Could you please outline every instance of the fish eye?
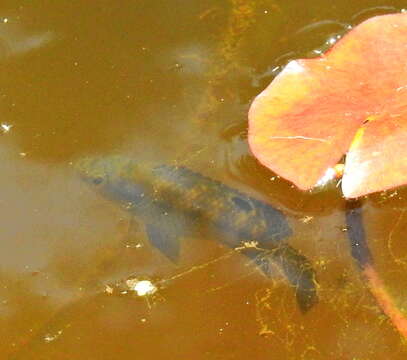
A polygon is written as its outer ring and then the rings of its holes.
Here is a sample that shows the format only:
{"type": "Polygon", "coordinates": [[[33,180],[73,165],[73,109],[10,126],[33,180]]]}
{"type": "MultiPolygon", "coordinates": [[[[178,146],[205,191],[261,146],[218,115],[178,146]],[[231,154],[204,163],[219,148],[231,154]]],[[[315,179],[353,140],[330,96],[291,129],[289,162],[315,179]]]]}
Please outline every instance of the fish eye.
{"type": "Polygon", "coordinates": [[[93,184],[98,185],[102,183],[103,182],[103,178],[101,177],[97,177],[92,180],[93,182],[93,184]]]}

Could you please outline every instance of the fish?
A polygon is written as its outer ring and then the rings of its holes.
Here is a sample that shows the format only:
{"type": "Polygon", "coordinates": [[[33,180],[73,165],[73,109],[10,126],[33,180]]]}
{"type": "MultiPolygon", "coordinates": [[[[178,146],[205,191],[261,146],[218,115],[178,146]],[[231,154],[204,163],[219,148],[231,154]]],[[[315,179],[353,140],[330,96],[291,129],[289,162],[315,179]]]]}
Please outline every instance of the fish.
{"type": "Polygon", "coordinates": [[[83,180],[106,198],[118,204],[144,224],[147,237],[151,244],[171,261],[177,263],[180,257],[181,239],[193,232],[191,224],[198,224],[206,226],[217,234],[216,240],[230,248],[236,249],[253,261],[266,277],[272,277],[274,266],[278,267],[295,290],[296,300],[301,311],[305,313],[318,301],[316,275],[310,261],[284,240],[290,237],[293,233],[285,215],[270,204],[252,197],[238,190],[183,166],[149,163],[121,155],[111,155],[104,157],[88,157],[80,159],[75,163],[75,169],[83,180]],[[243,246],[253,242],[256,246],[243,246]]]}

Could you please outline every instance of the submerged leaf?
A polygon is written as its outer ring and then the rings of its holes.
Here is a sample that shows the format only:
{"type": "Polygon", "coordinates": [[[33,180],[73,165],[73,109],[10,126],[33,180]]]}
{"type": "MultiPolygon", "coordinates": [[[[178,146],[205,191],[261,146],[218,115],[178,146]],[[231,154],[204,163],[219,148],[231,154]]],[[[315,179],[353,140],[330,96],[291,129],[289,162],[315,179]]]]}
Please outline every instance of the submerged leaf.
{"type": "Polygon", "coordinates": [[[345,197],[356,197],[407,183],[407,64],[407,13],[402,13],[374,17],[357,26],[346,35],[328,52],[318,58],[292,61],[252,103],[249,113],[249,142],[252,151],[262,164],[293,183],[302,190],[312,189],[329,167],[333,166],[347,153],[342,189],[345,197]]]}

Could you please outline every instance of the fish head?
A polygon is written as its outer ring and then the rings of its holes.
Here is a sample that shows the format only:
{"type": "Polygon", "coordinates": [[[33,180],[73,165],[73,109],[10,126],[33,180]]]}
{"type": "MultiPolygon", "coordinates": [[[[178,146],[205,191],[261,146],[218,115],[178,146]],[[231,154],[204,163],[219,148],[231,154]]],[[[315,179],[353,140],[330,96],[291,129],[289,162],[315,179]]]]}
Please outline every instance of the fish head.
{"type": "Polygon", "coordinates": [[[96,187],[100,187],[108,182],[111,174],[108,168],[108,163],[102,158],[95,158],[87,157],[79,160],[74,163],[74,168],[79,174],[82,180],[91,185],[96,187]]]}
{"type": "Polygon", "coordinates": [[[96,190],[112,200],[119,202],[128,206],[136,205],[142,201],[145,195],[146,188],[142,183],[142,176],[140,167],[136,161],[130,158],[119,156],[111,156],[107,157],[89,157],[83,158],[74,163],[74,167],[84,181],[96,190]]]}

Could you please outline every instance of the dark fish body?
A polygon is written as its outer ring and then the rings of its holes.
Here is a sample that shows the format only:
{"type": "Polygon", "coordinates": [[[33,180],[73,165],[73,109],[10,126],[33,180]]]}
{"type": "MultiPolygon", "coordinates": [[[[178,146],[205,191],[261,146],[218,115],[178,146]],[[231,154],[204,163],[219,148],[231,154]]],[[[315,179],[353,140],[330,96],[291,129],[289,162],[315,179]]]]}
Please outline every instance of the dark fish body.
{"type": "MultiPolygon", "coordinates": [[[[228,245],[237,246],[243,241],[254,240],[260,243],[277,242],[293,234],[283,214],[269,205],[243,194],[232,188],[194,172],[186,168],[162,165],[151,169],[151,183],[158,196],[154,200],[158,209],[173,211],[184,214],[192,220],[204,221],[223,233],[229,235],[223,239],[228,245]]],[[[135,212],[142,217],[147,213],[139,212],[140,208],[135,207],[135,212]]]]}
{"type": "Polygon", "coordinates": [[[151,243],[173,261],[177,261],[180,248],[180,237],[190,232],[191,224],[203,224],[216,231],[217,239],[229,247],[240,247],[246,242],[255,242],[258,246],[243,248],[242,253],[253,259],[266,275],[271,275],[270,261],[280,266],[289,282],[296,287],[297,300],[302,310],[307,310],[317,301],[315,275],[309,261],[294,249],[282,241],[291,235],[292,231],[283,214],[272,206],[240,192],[226,185],[183,167],[164,165],[155,165],[141,164],[134,160],[118,156],[104,158],[84,159],[78,162],[77,166],[83,178],[108,198],[119,203],[145,223],[148,237],[151,243]]]}

